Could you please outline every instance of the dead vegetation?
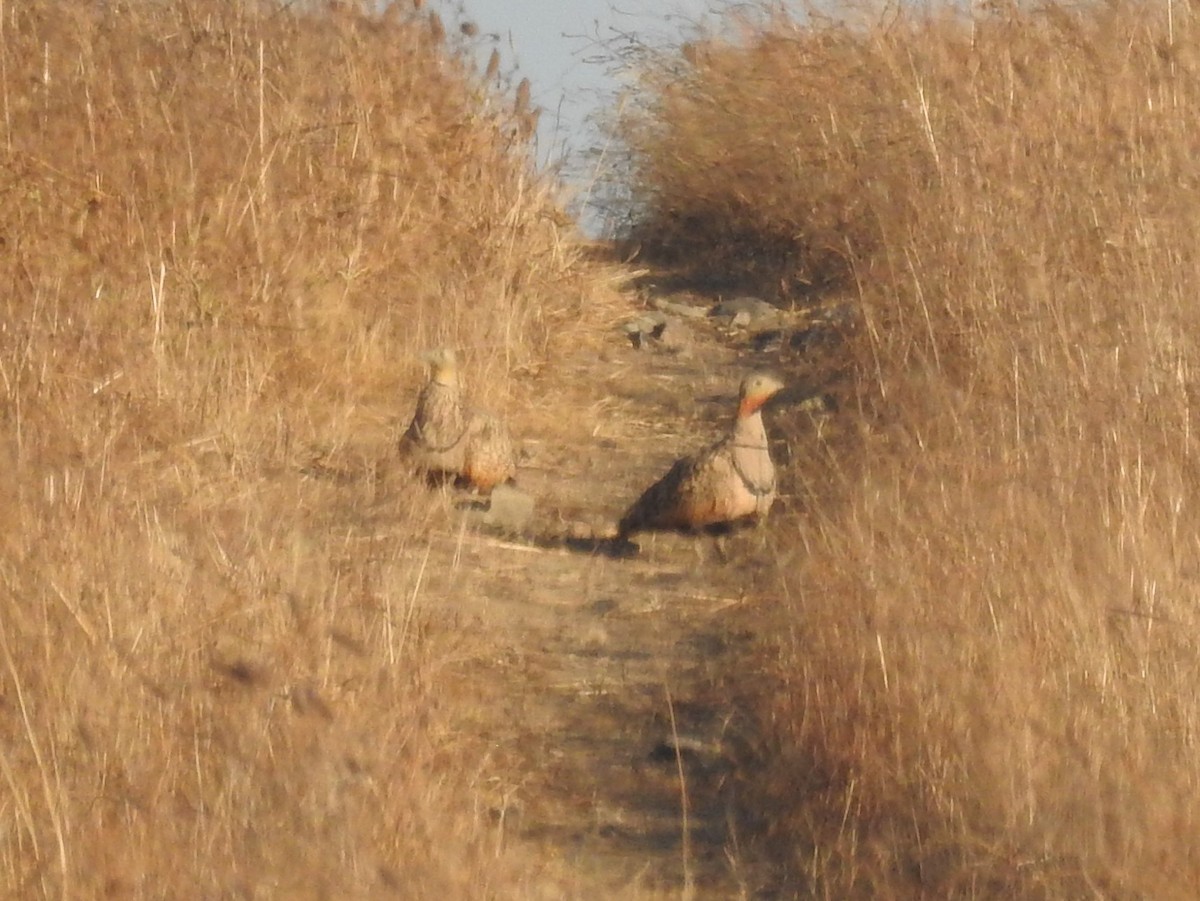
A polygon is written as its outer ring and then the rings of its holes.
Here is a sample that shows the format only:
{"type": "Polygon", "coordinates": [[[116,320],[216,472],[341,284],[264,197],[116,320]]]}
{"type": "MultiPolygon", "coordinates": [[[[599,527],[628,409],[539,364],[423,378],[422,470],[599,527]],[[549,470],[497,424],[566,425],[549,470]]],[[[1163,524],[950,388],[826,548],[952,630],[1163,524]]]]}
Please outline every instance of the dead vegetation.
{"type": "Polygon", "coordinates": [[[479,391],[501,409],[534,378],[556,342],[576,341],[604,281],[595,265],[581,263],[551,184],[532,170],[512,101],[474,75],[461,50],[406,3],[374,15],[369,6],[192,0],[88,5],[36,0],[0,5],[0,438],[5,477],[0,488],[0,807],[9,826],[0,837],[0,894],[10,897],[439,897],[492,897],[507,877],[473,793],[487,754],[476,737],[452,733],[447,711],[466,701],[454,667],[471,643],[423,614],[429,512],[388,481],[395,439],[422,373],[416,352],[441,343],[462,348],[479,391]]]}
{"type": "Polygon", "coordinates": [[[822,286],[852,293],[861,303],[855,346],[857,398],[835,443],[810,442],[788,469],[806,509],[784,526],[795,531],[790,552],[782,550],[776,590],[790,623],[758,707],[778,728],[771,774],[748,787],[803,896],[1189,897],[1199,877],[1196,858],[1200,655],[1196,650],[1200,472],[1191,414],[1200,349],[1195,241],[1200,207],[1195,161],[1200,141],[1200,33],[1189,5],[1106,4],[990,7],[977,13],[893,9],[870,23],[774,18],[765,28],[697,39],[681,55],[647,59],[636,111],[622,123],[637,210],[630,236],[649,253],[698,264],[700,278],[731,264],[785,301],[822,286]]]}
{"type": "MultiPolygon", "coordinates": [[[[523,144],[536,112],[470,72],[446,22],[417,8],[186,1],[101,4],[0,4],[0,448],[7,476],[0,488],[0,804],[12,825],[0,839],[0,892],[14,896],[533,897],[538,881],[508,846],[520,827],[488,820],[522,790],[521,773],[496,773],[530,728],[514,714],[509,745],[493,749],[483,731],[499,714],[470,692],[478,632],[424,612],[429,594],[485,596],[503,575],[516,598],[534,570],[453,534],[386,463],[420,372],[415,352],[438,344],[461,348],[486,407],[551,396],[524,420],[554,439],[585,416],[610,445],[556,449],[581,479],[611,477],[626,446],[594,384],[545,387],[540,374],[555,350],[595,339],[607,277],[570,237],[551,185],[531,170],[523,144]],[[430,553],[478,564],[433,572],[430,553]]],[[[774,729],[766,744],[747,726],[758,768],[721,776],[789,869],[787,888],[802,896],[1186,897],[1197,880],[1196,691],[1197,458],[1190,417],[1197,349],[1195,252],[1200,45],[1189,7],[1123,4],[896,14],[868,24],[777,19],[732,38],[701,39],[647,67],[641,114],[626,121],[636,244],[660,258],[761,285],[783,300],[836,289],[860,307],[850,399],[820,438],[793,422],[786,502],[766,549],[779,561],[737,596],[741,573],[724,572],[720,606],[745,604],[751,633],[780,636],[770,654],[727,688],[774,729]]],[[[570,568],[538,557],[544,592],[585,590],[594,632],[637,636],[704,573],[680,561],[630,609],[622,561],[570,568]]],[[[509,697],[496,676],[495,709],[544,713],[543,738],[528,763],[579,823],[601,822],[597,801],[551,782],[558,696],[509,697]]],[[[590,638],[561,628],[579,610],[543,603],[534,632],[559,641],[544,668],[595,660],[590,638]]],[[[646,791],[620,757],[639,724],[620,720],[606,759],[636,797],[646,791]]],[[[574,860],[555,860],[563,884],[587,892],[574,860]]],[[[672,665],[706,664],[703,649],[674,645],[672,665]]],[[[589,728],[570,681],[562,701],[589,728]]],[[[504,647],[516,662],[542,651],[504,647]]],[[[649,394],[618,401],[643,411],[649,394]]]]}

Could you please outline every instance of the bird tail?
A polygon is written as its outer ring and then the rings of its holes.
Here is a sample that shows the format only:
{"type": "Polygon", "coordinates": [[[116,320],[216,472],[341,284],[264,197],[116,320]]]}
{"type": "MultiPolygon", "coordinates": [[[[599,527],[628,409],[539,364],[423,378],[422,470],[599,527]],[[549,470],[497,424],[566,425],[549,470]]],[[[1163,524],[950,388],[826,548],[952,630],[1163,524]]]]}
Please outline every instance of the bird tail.
{"type": "Polygon", "coordinates": [[[655,484],[639,497],[637,501],[627,510],[618,523],[617,534],[618,540],[622,542],[628,541],[631,536],[652,526],[656,519],[656,512],[661,506],[659,485],[655,484]]]}

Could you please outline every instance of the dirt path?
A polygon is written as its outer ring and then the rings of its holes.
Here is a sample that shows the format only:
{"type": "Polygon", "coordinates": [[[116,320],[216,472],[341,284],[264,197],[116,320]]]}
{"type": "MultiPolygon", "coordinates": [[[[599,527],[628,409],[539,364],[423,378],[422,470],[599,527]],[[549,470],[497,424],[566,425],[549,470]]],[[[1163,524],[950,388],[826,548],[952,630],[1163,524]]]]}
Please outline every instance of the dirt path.
{"type": "MultiPolygon", "coordinates": [[[[429,567],[444,584],[431,586],[430,597],[444,597],[459,627],[488,636],[489,654],[462,667],[480,702],[460,728],[491,748],[489,802],[510,850],[529,852],[545,863],[545,883],[529,889],[528,897],[621,898],[669,895],[702,898],[772,897],[772,870],[746,847],[747,819],[735,796],[740,771],[749,766],[755,744],[753,725],[735,703],[739,667],[755,641],[775,540],[770,529],[740,532],[721,556],[711,540],[669,535],[643,537],[638,556],[616,557],[589,546],[537,540],[579,523],[615,522],[622,509],[679,454],[697,448],[728,425],[738,378],[753,367],[788,369],[788,345],[763,352],[744,333],[731,336],[698,321],[689,353],[638,351],[615,329],[610,347],[561,362],[553,401],[573,413],[545,421],[537,437],[526,439],[532,457],[519,475],[520,488],[537,500],[535,519],[525,535],[499,536],[480,522],[480,513],[449,504],[444,528],[431,539],[429,567]]],[[[803,415],[796,407],[774,415],[803,415]]]]}

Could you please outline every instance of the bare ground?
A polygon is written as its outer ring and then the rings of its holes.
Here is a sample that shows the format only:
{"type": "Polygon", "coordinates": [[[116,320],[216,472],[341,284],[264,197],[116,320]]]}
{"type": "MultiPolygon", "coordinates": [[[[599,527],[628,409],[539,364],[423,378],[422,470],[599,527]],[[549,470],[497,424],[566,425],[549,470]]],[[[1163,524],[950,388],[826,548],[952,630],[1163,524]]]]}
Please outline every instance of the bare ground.
{"type": "Polygon", "coordinates": [[[636,350],[617,328],[598,347],[582,348],[531,384],[528,415],[514,417],[530,457],[518,476],[521,490],[537,499],[534,520],[518,534],[504,534],[484,523],[478,505],[448,490],[413,496],[410,484],[381,494],[374,507],[383,517],[393,503],[436,504],[427,544],[412,551],[425,574],[421,614],[482,638],[483,653],[465,655],[446,676],[479,702],[465,705],[461,735],[487,750],[479,785],[504,850],[538,861],[538,884],[525,887],[521,897],[572,898],[644,897],[763,898],[786,894],[774,868],[754,850],[762,824],[738,802],[737,786],[752,775],[762,749],[755,723],[737,699],[752,671],[745,668],[779,620],[769,591],[776,582],[775,530],[796,527],[795,497],[782,496],[769,526],[737,533],[721,548],[710,537],[642,536],[638,554],[617,554],[606,541],[577,538],[606,532],[627,504],[678,455],[697,449],[728,426],[740,376],[757,367],[784,372],[799,389],[767,418],[776,439],[776,459],[786,461],[798,442],[818,440],[819,421],[833,415],[798,401],[833,380],[832,367],[807,356],[803,342],[765,342],[699,320],[683,353],[636,350]]]}

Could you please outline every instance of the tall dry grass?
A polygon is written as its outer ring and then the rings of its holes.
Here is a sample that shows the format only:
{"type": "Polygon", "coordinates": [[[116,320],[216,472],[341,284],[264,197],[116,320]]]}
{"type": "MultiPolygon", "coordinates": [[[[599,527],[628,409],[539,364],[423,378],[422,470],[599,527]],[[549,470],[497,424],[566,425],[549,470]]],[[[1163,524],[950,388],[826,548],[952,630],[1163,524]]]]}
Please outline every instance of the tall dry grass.
{"type": "Polygon", "coordinates": [[[1200,229],[1200,26],[1188,4],[1114,3],[985,8],[972,19],[953,11],[893,10],[869,23],[779,19],[735,39],[709,37],[643,67],[644,102],[623,125],[640,212],[631,232],[645,247],[721,263],[736,255],[765,283],[847,289],[861,300],[862,321],[854,346],[859,423],[848,440],[821,449],[808,437],[789,474],[809,509],[784,526],[778,594],[793,624],[760,705],[777,727],[779,760],[769,781],[751,790],[803,893],[832,897],[1191,897],[1200,881],[1200,694],[1200,509],[1200,455],[1192,420],[1200,352],[1196,235],[1200,229]]]}
{"type": "Polygon", "coordinates": [[[461,694],[455,666],[471,647],[421,610],[432,586],[423,510],[404,494],[380,495],[376,482],[421,373],[413,355],[434,342],[460,346],[487,401],[503,407],[517,369],[543,360],[556,340],[569,340],[595,276],[579,262],[551,185],[533,171],[512,101],[479,80],[440,27],[405,3],[376,15],[365,5],[177,0],[94,5],[30,0],[0,4],[0,527],[0,894],[9,897],[487,897],[503,893],[505,866],[473,800],[486,750],[448,726],[461,694]]]}

